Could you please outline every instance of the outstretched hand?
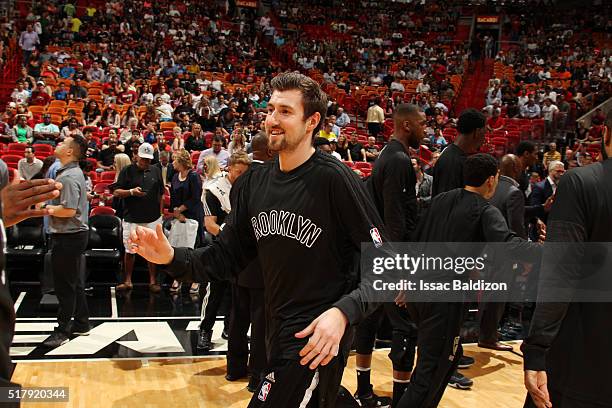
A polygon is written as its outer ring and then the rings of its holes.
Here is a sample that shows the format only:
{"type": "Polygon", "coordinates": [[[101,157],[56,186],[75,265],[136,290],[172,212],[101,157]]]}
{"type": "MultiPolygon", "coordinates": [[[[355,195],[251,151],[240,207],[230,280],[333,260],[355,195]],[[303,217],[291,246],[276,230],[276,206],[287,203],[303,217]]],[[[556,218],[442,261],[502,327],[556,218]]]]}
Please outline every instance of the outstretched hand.
{"type": "Polygon", "coordinates": [[[3,207],[2,211],[3,221],[6,227],[14,225],[28,218],[50,215],[54,212],[52,209],[31,208],[32,206],[46,202],[59,196],[62,184],[51,179],[40,179],[21,182],[19,177],[17,171],[13,170],[13,179],[11,183],[4,188],[1,192],[3,207]]]}
{"type": "Polygon", "coordinates": [[[300,350],[299,354],[302,358],[299,364],[304,365],[310,363],[309,368],[314,370],[320,365],[326,366],[334,357],[338,355],[340,343],[348,323],[348,319],[340,309],[333,307],[322,314],[303,330],[295,334],[295,338],[304,338],[310,336],[307,344],[300,350]]]}
{"type": "Polygon", "coordinates": [[[526,370],[524,374],[524,383],[534,403],[537,408],[552,408],[552,404],[547,387],[547,376],[546,371],[538,371],[526,370]]]}
{"type": "Polygon", "coordinates": [[[174,257],[174,250],[167,239],[163,232],[162,224],[158,224],[154,230],[144,227],[138,226],[130,233],[130,237],[128,243],[133,251],[147,260],[152,263],[165,265],[170,263],[174,257]]]}

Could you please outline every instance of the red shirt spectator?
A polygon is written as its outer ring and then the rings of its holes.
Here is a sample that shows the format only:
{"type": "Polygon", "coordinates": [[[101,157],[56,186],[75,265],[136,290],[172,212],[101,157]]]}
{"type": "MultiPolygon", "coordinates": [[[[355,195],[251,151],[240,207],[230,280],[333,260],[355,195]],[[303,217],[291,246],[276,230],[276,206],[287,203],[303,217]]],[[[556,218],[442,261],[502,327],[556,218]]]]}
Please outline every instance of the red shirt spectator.
{"type": "Polygon", "coordinates": [[[138,98],[138,96],[136,92],[129,90],[125,90],[119,95],[119,99],[122,104],[132,104],[136,102],[138,98]]]}
{"type": "Polygon", "coordinates": [[[487,120],[487,128],[491,130],[495,130],[499,129],[503,127],[505,123],[505,119],[500,116],[500,115],[496,116],[494,115],[487,120]]]}
{"type": "Polygon", "coordinates": [[[32,106],[45,106],[50,102],[51,98],[44,90],[44,86],[39,86],[38,89],[33,92],[32,91],[31,99],[29,105],[32,106]]]}

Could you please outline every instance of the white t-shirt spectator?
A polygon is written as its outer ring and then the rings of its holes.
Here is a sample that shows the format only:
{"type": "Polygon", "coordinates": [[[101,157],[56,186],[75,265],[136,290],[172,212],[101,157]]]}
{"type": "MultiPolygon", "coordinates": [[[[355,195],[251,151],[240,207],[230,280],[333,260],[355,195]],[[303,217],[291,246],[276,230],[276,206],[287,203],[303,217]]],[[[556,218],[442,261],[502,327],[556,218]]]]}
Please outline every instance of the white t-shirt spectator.
{"type": "Polygon", "coordinates": [[[201,152],[199,156],[198,161],[196,168],[199,172],[202,172],[204,163],[204,159],[208,156],[215,156],[218,162],[221,169],[223,169],[227,166],[227,162],[230,156],[229,152],[223,148],[217,153],[214,152],[213,148],[209,148],[201,152]]]}
{"type": "Polygon", "coordinates": [[[156,111],[158,112],[160,116],[160,120],[172,120],[173,109],[171,105],[165,102],[163,102],[160,106],[156,107],[156,111]]]}
{"type": "Polygon", "coordinates": [[[40,159],[34,158],[32,163],[28,163],[27,159],[25,158],[18,161],[18,172],[21,179],[29,180],[41,170],[43,163],[40,159]]]}
{"type": "Polygon", "coordinates": [[[12,100],[18,104],[26,104],[30,96],[30,93],[26,90],[19,91],[18,89],[15,89],[11,95],[12,100]]]}
{"type": "Polygon", "coordinates": [[[554,114],[559,111],[558,107],[556,105],[552,104],[549,106],[544,105],[541,109],[542,116],[545,121],[552,121],[554,117],[554,114]]]}

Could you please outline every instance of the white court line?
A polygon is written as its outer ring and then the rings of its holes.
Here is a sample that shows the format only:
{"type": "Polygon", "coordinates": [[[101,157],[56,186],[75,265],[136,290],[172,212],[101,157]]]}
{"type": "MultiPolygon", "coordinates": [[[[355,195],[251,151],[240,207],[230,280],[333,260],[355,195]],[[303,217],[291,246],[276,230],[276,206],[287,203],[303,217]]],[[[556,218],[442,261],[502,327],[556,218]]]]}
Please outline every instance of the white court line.
{"type": "Polygon", "coordinates": [[[14,310],[16,314],[27,292],[21,292],[14,305],[14,310]]]}
{"type": "Polygon", "coordinates": [[[116,295],[116,287],[112,286],[111,288],[110,286],[111,302],[111,318],[114,319],[118,318],[118,313],[116,295]]]}

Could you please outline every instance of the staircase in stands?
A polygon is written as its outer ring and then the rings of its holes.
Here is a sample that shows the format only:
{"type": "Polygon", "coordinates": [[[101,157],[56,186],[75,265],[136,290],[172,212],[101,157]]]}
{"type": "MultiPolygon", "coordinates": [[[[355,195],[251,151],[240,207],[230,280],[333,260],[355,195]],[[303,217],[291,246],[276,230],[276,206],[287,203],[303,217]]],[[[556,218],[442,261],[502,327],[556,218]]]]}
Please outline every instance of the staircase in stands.
{"type": "Polygon", "coordinates": [[[455,115],[459,115],[466,108],[472,108],[481,109],[484,105],[486,91],[488,86],[488,82],[493,76],[494,59],[484,59],[482,60],[470,63],[467,74],[464,81],[462,89],[455,103],[455,115]]]}

